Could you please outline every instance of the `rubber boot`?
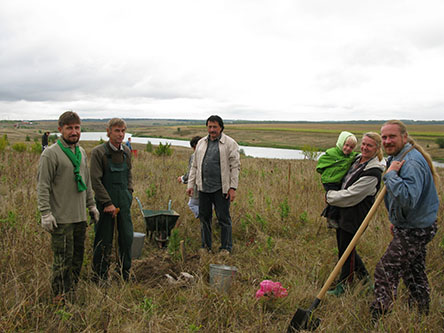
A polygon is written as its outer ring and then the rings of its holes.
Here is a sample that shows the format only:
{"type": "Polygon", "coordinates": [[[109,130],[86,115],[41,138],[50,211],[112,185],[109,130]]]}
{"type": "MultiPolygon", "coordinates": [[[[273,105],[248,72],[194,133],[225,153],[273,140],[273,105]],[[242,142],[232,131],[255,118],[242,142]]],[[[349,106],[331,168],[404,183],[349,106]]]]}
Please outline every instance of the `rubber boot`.
{"type": "Polygon", "coordinates": [[[338,283],[334,289],[327,291],[328,296],[329,295],[333,295],[338,297],[345,293],[345,291],[344,287],[342,283],[338,283]]]}

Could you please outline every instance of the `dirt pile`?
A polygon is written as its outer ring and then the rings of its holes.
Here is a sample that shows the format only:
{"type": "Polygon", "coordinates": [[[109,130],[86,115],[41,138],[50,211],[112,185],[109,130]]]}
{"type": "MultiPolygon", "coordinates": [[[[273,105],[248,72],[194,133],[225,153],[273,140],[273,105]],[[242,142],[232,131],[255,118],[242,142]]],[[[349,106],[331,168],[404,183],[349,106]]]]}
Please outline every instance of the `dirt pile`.
{"type": "Polygon", "coordinates": [[[179,277],[181,272],[186,272],[195,276],[199,273],[200,269],[199,262],[199,256],[195,255],[187,256],[185,262],[178,260],[173,260],[168,253],[164,252],[165,253],[153,253],[148,257],[138,260],[134,260],[132,269],[136,280],[140,283],[152,286],[156,284],[167,284],[166,274],[168,274],[175,278],[179,277]]]}

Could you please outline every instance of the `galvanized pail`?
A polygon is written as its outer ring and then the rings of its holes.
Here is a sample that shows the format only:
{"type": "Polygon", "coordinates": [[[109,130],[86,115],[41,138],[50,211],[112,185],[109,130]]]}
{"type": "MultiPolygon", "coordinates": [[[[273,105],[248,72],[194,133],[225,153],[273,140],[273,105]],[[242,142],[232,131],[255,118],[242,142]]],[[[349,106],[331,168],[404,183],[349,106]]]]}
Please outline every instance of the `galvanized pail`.
{"type": "Polygon", "coordinates": [[[132,259],[136,259],[140,257],[141,255],[144,243],[145,235],[144,233],[134,232],[132,247],[131,251],[131,255],[132,259]]]}
{"type": "Polygon", "coordinates": [[[214,264],[209,264],[210,270],[209,269],[210,276],[210,285],[214,286],[218,289],[222,291],[228,292],[231,286],[231,284],[234,279],[237,272],[237,268],[233,266],[222,265],[214,264]]]}

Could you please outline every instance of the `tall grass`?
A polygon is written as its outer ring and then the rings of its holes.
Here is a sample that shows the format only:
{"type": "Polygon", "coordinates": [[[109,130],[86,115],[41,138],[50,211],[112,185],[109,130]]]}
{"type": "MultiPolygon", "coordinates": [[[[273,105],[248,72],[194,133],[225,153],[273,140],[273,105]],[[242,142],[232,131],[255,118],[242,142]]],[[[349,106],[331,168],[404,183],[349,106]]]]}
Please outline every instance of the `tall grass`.
{"type": "MultiPolygon", "coordinates": [[[[175,237],[185,242],[186,261],[146,239],[141,258],[133,263],[133,282],[124,284],[114,275],[107,284],[97,285],[90,281],[93,231],[88,229],[84,267],[75,300],[61,307],[51,304],[50,282],[52,259],[49,234],[40,229],[36,198],[36,170],[39,156],[31,152],[20,153],[6,149],[0,156],[0,331],[147,332],[283,332],[298,307],[305,308],[309,306],[332,270],[337,259],[335,236],[319,215],[324,205],[324,193],[313,161],[291,161],[243,158],[237,195],[232,207],[234,253],[228,258],[215,255],[199,259],[197,251],[200,246],[199,223],[188,209],[184,186],[175,179],[186,171],[190,150],[177,148],[168,156],[157,156],[139,149],[138,157],[133,160],[134,195],[139,197],[145,209],[166,209],[169,201],[180,216],[175,237]],[[210,262],[231,265],[238,267],[238,275],[229,293],[219,292],[208,284],[210,262]],[[267,306],[253,297],[263,278],[278,281],[289,290],[289,296],[267,306]],[[185,286],[169,285],[163,274],[176,276],[183,270],[195,276],[195,283],[185,286]]],[[[327,297],[315,313],[322,321],[319,330],[328,332],[387,331],[441,331],[443,326],[444,276],[442,217],[443,207],[441,202],[438,234],[430,244],[427,265],[432,292],[431,314],[427,317],[421,317],[407,306],[407,292],[402,285],[393,312],[375,327],[371,324],[368,309],[373,297],[366,289],[358,284],[341,298],[327,297]]],[[[368,269],[372,272],[390,239],[386,210],[381,207],[358,246],[368,269]]],[[[145,232],[145,223],[135,202],[132,207],[134,231],[145,232]]],[[[214,227],[214,250],[220,245],[219,229],[214,227]]],[[[84,143],[88,153],[94,144],[84,143]]],[[[441,201],[444,188],[440,185],[441,201]]],[[[443,169],[438,169],[443,178],[443,169]]]]}

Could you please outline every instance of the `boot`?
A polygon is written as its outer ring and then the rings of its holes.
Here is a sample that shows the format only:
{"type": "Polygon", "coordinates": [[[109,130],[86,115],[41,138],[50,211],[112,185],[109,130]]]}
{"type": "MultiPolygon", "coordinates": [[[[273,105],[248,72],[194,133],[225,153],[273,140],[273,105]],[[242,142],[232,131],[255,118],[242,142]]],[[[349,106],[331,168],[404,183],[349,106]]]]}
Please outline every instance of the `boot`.
{"type": "Polygon", "coordinates": [[[340,283],[338,283],[334,289],[327,291],[328,296],[329,295],[333,295],[338,297],[345,293],[345,290],[343,285],[340,281],[340,283]]]}
{"type": "Polygon", "coordinates": [[[338,222],[334,219],[327,217],[327,227],[330,229],[338,229],[339,227],[338,222]]]}

